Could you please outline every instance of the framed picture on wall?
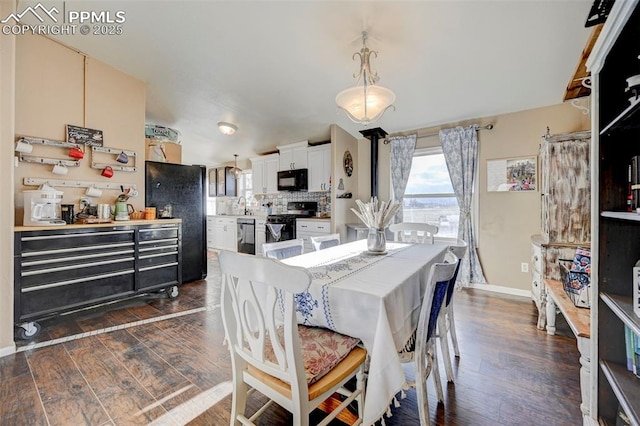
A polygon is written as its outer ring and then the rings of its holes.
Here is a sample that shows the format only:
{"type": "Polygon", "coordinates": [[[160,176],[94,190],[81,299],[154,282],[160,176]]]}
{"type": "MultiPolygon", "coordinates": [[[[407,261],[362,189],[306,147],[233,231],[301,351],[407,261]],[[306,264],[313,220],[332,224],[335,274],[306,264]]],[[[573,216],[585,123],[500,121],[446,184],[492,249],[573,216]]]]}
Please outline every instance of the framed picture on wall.
{"type": "Polygon", "coordinates": [[[67,124],[66,127],[66,131],[67,135],[66,140],[70,143],[83,144],[86,146],[96,146],[100,147],[103,146],[103,132],[100,130],[85,128],[86,127],[75,126],[67,124]]]}
{"type": "Polygon", "coordinates": [[[492,192],[537,191],[537,156],[530,157],[508,158],[503,159],[487,160],[487,191],[492,192]]]}

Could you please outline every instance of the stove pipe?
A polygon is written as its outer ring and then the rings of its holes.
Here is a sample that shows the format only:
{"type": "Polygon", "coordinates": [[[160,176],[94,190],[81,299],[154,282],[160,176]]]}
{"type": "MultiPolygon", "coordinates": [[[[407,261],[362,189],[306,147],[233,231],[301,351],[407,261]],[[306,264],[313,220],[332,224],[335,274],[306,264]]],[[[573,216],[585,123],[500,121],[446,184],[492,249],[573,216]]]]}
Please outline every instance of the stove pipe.
{"type": "Polygon", "coordinates": [[[378,128],[368,129],[359,132],[363,135],[363,136],[371,141],[371,159],[370,163],[371,183],[371,197],[378,197],[378,145],[379,139],[384,138],[388,133],[378,126],[378,128]]]}

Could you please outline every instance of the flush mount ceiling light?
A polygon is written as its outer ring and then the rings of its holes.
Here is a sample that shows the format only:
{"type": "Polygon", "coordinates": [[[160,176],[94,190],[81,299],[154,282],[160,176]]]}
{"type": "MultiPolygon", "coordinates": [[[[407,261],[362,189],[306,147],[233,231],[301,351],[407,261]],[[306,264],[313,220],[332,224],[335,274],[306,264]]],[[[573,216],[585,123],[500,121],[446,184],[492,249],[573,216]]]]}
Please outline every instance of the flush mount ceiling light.
{"type": "Polygon", "coordinates": [[[362,32],[363,46],[360,51],[353,54],[353,60],[357,55],[360,59],[360,71],[353,76],[356,78],[356,85],[339,93],[336,97],[336,102],[339,108],[345,111],[346,115],[354,122],[360,124],[367,125],[381,118],[385,111],[390,108],[394,108],[395,94],[389,89],[376,85],[379,76],[371,71],[370,60],[371,55],[377,58],[377,51],[371,51],[366,45],[367,32],[362,32]]]}
{"type": "Polygon", "coordinates": [[[225,134],[226,135],[232,135],[237,130],[237,126],[233,124],[226,122],[218,122],[218,127],[221,133],[225,134]]]}
{"type": "Polygon", "coordinates": [[[238,154],[234,154],[235,159],[234,160],[234,167],[230,169],[231,176],[235,179],[238,179],[240,176],[242,172],[242,170],[241,169],[237,167],[237,160],[238,154]]]}

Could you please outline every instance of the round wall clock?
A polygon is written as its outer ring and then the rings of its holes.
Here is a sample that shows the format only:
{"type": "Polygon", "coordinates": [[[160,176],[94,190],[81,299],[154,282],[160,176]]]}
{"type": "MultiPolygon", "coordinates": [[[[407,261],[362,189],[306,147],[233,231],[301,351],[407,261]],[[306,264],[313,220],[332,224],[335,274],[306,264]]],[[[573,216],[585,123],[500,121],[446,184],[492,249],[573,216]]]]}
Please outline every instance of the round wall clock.
{"type": "Polygon", "coordinates": [[[343,158],[344,170],[347,177],[351,177],[353,172],[353,159],[351,154],[349,150],[346,150],[343,158]]]}

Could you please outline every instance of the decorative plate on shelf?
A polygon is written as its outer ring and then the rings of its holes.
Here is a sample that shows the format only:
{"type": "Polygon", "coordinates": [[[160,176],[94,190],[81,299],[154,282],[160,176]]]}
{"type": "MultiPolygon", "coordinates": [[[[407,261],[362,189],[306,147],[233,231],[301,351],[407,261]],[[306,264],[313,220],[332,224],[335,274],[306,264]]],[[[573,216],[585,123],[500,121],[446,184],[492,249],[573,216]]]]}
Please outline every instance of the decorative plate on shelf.
{"type": "Polygon", "coordinates": [[[344,170],[347,177],[351,177],[353,172],[353,159],[351,154],[349,150],[346,150],[343,157],[344,170]]]}

